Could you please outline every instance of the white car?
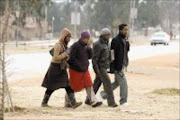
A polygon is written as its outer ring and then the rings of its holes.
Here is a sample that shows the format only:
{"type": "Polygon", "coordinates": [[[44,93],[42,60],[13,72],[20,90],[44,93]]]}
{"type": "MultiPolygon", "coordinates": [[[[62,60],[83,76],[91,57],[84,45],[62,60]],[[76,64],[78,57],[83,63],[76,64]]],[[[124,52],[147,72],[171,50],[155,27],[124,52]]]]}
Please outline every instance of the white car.
{"type": "Polygon", "coordinates": [[[153,34],[150,41],[151,42],[151,46],[152,45],[160,44],[169,45],[170,37],[166,32],[158,32],[154,34],[153,34]]]}

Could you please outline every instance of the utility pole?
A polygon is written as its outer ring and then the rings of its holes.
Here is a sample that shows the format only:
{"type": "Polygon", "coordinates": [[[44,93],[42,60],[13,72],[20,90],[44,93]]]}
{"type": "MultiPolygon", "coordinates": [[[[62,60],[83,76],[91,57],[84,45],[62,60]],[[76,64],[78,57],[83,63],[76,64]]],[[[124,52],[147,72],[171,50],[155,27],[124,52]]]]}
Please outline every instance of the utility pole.
{"type": "Polygon", "coordinates": [[[18,19],[17,23],[17,27],[16,31],[17,29],[16,34],[16,47],[18,47],[19,36],[19,32],[20,28],[19,30],[20,26],[20,7],[19,3],[20,5],[19,0],[18,1],[18,10],[16,12],[16,16],[18,19]]]}
{"type": "Polygon", "coordinates": [[[74,35],[75,39],[77,39],[77,0],[75,0],[75,15],[76,19],[75,17],[76,21],[74,25],[74,30],[75,34],[74,32],[75,37],[74,35]]]}
{"type": "Polygon", "coordinates": [[[74,38],[76,41],[77,37],[77,25],[80,25],[80,14],[81,13],[77,12],[77,9],[78,5],[77,0],[75,0],[74,3],[75,9],[74,10],[76,11],[71,12],[71,24],[74,25],[74,38]]]}
{"type": "Polygon", "coordinates": [[[129,35],[132,39],[133,38],[134,26],[135,18],[137,18],[137,8],[136,10],[135,5],[136,1],[135,0],[131,0],[130,3],[130,13],[129,24],[130,30],[129,31],[129,35]]]}

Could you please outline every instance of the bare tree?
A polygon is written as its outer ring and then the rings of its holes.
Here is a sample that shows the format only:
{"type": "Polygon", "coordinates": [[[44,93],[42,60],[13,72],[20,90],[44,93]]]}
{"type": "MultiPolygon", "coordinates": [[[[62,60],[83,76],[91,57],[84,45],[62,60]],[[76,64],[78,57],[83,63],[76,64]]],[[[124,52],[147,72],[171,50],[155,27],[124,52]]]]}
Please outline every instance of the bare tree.
{"type": "MultiPolygon", "coordinates": [[[[0,92],[0,96],[1,100],[0,105],[0,120],[3,120],[4,118],[4,107],[5,109],[4,104],[5,103],[4,100],[6,95],[8,95],[9,100],[11,101],[11,106],[12,104],[12,102],[11,97],[9,91],[7,79],[6,74],[6,64],[5,49],[5,41],[7,41],[7,32],[9,20],[10,14],[9,0],[5,0],[5,9],[4,18],[2,26],[2,32],[0,44],[0,84],[1,82],[0,89],[1,89],[0,92]]],[[[1,29],[1,24],[0,27],[1,29]]]]}

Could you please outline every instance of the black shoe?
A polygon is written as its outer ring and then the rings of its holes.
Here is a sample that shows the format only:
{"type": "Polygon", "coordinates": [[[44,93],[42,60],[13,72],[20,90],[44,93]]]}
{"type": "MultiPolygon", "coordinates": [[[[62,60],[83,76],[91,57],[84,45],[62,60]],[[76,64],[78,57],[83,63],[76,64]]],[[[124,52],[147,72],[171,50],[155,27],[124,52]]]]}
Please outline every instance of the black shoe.
{"type": "Polygon", "coordinates": [[[69,99],[73,109],[74,109],[82,105],[82,102],[76,102],[75,96],[74,93],[69,93],[71,94],[68,94],[69,99]]]}
{"type": "Polygon", "coordinates": [[[89,99],[87,98],[86,97],[85,104],[91,106],[91,103],[89,99]]]}
{"type": "Polygon", "coordinates": [[[50,96],[46,94],[45,93],[43,100],[41,104],[41,107],[49,107],[48,104],[48,103],[50,96]]]}
{"type": "Polygon", "coordinates": [[[96,102],[96,103],[91,106],[93,107],[97,107],[102,105],[102,102],[96,102]]]}
{"type": "Polygon", "coordinates": [[[51,107],[47,104],[41,104],[41,107],[51,107]]]}
{"type": "Polygon", "coordinates": [[[73,110],[74,109],[82,105],[82,102],[77,102],[73,105],[72,106],[73,110]]]}
{"type": "Polygon", "coordinates": [[[111,105],[107,105],[110,107],[115,107],[119,106],[115,103],[111,105]]]}
{"type": "Polygon", "coordinates": [[[72,108],[72,105],[68,104],[66,105],[65,106],[65,107],[70,108],[72,108]]]}

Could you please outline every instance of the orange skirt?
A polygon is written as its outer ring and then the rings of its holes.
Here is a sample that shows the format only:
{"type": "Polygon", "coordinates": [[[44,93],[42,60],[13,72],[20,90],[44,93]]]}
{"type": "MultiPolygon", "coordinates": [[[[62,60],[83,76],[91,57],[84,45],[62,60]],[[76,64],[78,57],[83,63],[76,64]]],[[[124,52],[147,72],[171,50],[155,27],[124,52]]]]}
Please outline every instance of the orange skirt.
{"type": "Polygon", "coordinates": [[[83,90],[84,88],[91,87],[93,85],[91,77],[89,71],[85,72],[78,72],[74,70],[70,69],[69,68],[70,78],[70,83],[71,87],[75,92],[79,92],[83,90]]]}

